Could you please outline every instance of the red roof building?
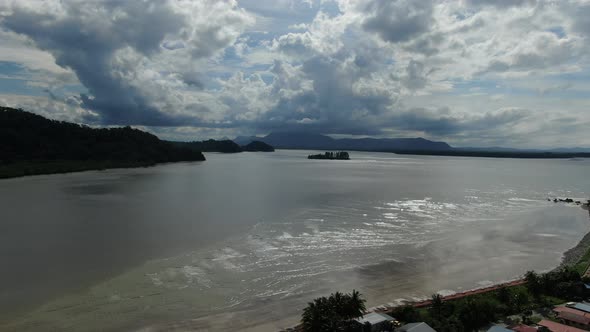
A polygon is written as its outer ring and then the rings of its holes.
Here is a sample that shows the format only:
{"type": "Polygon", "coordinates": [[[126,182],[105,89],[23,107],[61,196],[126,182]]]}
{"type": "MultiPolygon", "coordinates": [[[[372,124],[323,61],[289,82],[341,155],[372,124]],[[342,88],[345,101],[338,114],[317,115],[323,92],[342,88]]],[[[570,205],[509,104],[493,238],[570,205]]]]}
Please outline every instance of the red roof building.
{"type": "Polygon", "coordinates": [[[553,309],[554,312],[557,313],[557,317],[564,323],[568,325],[571,325],[586,329],[590,328],[590,314],[573,308],[561,306],[553,309]]]}
{"type": "Polygon", "coordinates": [[[547,320],[543,320],[537,324],[548,328],[550,331],[555,332],[588,332],[586,331],[581,329],[566,325],[561,324],[547,320]]]}
{"type": "Polygon", "coordinates": [[[525,325],[520,324],[515,326],[509,327],[510,330],[517,332],[536,332],[539,330],[536,328],[531,326],[525,325]]]}

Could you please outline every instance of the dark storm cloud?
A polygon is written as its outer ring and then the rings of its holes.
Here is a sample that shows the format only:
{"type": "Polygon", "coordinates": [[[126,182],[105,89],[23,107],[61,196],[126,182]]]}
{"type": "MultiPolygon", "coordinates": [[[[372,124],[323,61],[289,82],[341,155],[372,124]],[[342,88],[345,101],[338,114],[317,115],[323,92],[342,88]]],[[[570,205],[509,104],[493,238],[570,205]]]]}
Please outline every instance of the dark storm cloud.
{"type": "Polygon", "coordinates": [[[367,3],[364,9],[367,16],[362,26],[368,31],[375,32],[384,40],[394,43],[408,41],[428,31],[433,21],[432,16],[432,1],[393,0],[374,0],[367,3]]]}
{"type": "MultiPolygon", "coordinates": [[[[375,63],[379,60],[379,55],[369,56],[370,50],[356,54],[344,51],[331,57],[316,55],[303,62],[301,69],[303,76],[297,80],[308,80],[312,82],[312,89],[303,91],[293,96],[281,97],[276,106],[264,114],[257,126],[262,129],[277,129],[319,132],[337,134],[367,134],[380,132],[378,120],[387,111],[387,107],[394,102],[389,95],[375,94],[360,94],[354,90],[354,84],[360,78],[375,72],[381,68],[375,63]]],[[[277,77],[275,82],[282,82],[281,78],[285,73],[280,62],[276,62],[273,70],[277,77]]],[[[275,86],[275,90],[280,90],[282,86],[275,86]]]]}
{"type": "Polygon", "coordinates": [[[159,49],[160,44],[167,33],[177,32],[182,26],[184,18],[177,15],[164,3],[155,0],[150,3],[135,1],[110,1],[102,3],[102,9],[108,15],[96,15],[86,12],[75,3],[63,5],[66,11],[64,15],[44,14],[17,7],[1,21],[2,27],[26,36],[33,40],[38,47],[51,53],[59,66],[72,69],[92,96],[82,95],[83,106],[100,114],[100,121],[104,124],[169,125],[175,125],[181,120],[162,113],[150,105],[137,89],[127,83],[121,76],[129,74],[125,64],[115,69],[112,62],[116,51],[129,47],[140,53],[147,55],[159,49]]]}
{"type": "Polygon", "coordinates": [[[406,130],[422,132],[435,136],[450,136],[469,133],[480,133],[488,131],[497,131],[505,128],[509,128],[519,123],[531,115],[530,111],[523,109],[503,109],[478,115],[461,117],[450,114],[450,110],[444,108],[435,110],[431,110],[423,108],[416,108],[406,111],[397,113],[388,118],[387,125],[400,130],[406,130]]]}
{"type": "MultiPolygon", "coordinates": [[[[168,34],[190,33],[190,30],[183,30],[187,25],[186,16],[173,11],[166,1],[106,1],[101,3],[65,2],[61,4],[61,13],[44,13],[23,7],[16,6],[1,19],[0,26],[6,29],[28,37],[41,49],[51,53],[59,66],[72,69],[89,93],[81,95],[82,106],[99,114],[99,123],[109,125],[176,126],[201,123],[197,118],[163,110],[154,106],[149,95],[136,84],[137,74],[136,67],[142,61],[142,57],[149,57],[163,50],[160,46],[168,34]]],[[[229,37],[220,33],[217,25],[213,24],[200,34],[200,39],[191,46],[192,57],[207,57],[227,43],[229,37]]],[[[202,88],[203,84],[197,73],[190,71],[181,73],[178,78],[188,86],[202,88]]],[[[176,49],[184,47],[184,42],[174,41],[165,44],[165,49],[176,49]]]]}
{"type": "MultiPolygon", "coordinates": [[[[432,136],[451,136],[469,133],[486,132],[512,127],[528,117],[531,112],[523,109],[503,109],[476,115],[457,115],[445,108],[435,109],[417,108],[405,109],[401,106],[397,106],[395,97],[379,93],[371,94],[359,94],[352,87],[358,78],[379,70],[378,66],[367,72],[362,71],[374,67],[371,59],[364,56],[354,56],[355,61],[348,61],[350,55],[341,54],[332,57],[318,56],[313,57],[304,62],[302,68],[304,78],[313,81],[313,89],[292,96],[282,97],[277,105],[254,122],[240,125],[253,127],[262,132],[283,131],[311,132],[328,134],[379,135],[391,130],[419,132],[432,136]]],[[[411,60],[406,69],[406,76],[400,81],[410,89],[423,87],[426,83],[423,63],[411,60]]],[[[275,63],[275,75],[285,75],[280,63],[275,63]]]]}

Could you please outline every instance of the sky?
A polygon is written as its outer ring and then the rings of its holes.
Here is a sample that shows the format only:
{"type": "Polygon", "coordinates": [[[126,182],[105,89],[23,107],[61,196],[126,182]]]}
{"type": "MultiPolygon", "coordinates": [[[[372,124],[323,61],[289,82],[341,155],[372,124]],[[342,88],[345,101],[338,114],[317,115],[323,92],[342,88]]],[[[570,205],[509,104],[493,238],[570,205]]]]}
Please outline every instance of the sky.
{"type": "Polygon", "coordinates": [[[506,0],[167,0],[1,0],[0,5],[0,105],[16,107],[52,118],[97,126],[129,125],[152,132],[163,139],[190,140],[265,134],[281,131],[320,133],[338,137],[419,137],[445,141],[455,146],[502,146],[526,148],[590,147],[590,0],[506,0]]]}

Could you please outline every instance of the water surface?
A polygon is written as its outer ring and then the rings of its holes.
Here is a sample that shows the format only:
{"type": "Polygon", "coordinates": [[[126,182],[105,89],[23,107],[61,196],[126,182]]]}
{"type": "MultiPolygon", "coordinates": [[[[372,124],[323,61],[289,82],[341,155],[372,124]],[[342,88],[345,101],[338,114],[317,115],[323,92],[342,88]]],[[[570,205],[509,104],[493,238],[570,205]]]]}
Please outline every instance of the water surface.
{"type": "Polygon", "coordinates": [[[531,269],[545,271],[557,265],[564,251],[574,246],[589,229],[588,213],[577,207],[546,202],[547,197],[587,197],[590,180],[587,176],[588,160],[531,160],[406,156],[382,153],[351,153],[352,161],[306,160],[305,156],[313,151],[278,151],[274,153],[208,154],[206,162],[170,164],[149,168],[43,176],[0,181],[0,265],[0,323],[13,330],[127,330],[147,327],[160,328],[227,330],[236,326],[271,330],[292,325],[308,300],[338,290],[360,289],[372,305],[422,298],[436,292],[449,293],[514,278],[531,269]]]}

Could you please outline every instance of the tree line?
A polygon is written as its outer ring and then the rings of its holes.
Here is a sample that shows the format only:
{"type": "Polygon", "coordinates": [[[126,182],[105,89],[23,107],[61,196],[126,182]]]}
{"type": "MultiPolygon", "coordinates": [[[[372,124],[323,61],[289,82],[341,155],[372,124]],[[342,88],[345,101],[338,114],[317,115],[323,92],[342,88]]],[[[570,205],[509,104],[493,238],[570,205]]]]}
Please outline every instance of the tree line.
{"type": "Polygon", "coordinates": [[[5,164],[17,162],[54,161],[58,160],[87,161],[115,161],[148,164],[166,162],[205,160],[201,152],[175,146],[167,142],[162,141],[154,135],[130,127],[114,128],[91,128],[87,126],[67,122],[51,120],[35,114],[12,108],[0,107],[0,163],[5,164]]]}
{"type": "Polygon", "coordinates": [[[326,152],[323,154],[310,155],[309,154],[308,159],[318,159],[337,160],[349,160],[350,158],[349,153],[347,152],[342,151],[340,152],[326,152]]]}
{"type": "MultiPolygon", "coordinates": [[[[586,289],[579,272],[567,267],[560,270],[542,274],[538,274],[532,271],[527,272],[525,276],[526,284],[517,286],[502,287],[494,291],[464,297],[447,301],[439,294],[433,294],[429,308],[417,308],[411,305],[406,305],[394,308],[389,314],[397,320],[404,323],[425,322],[438,332],[464,332],[477,331],[488,324],[498,321],[512,315],[520,315],[524,324],[532,324],[532,310],[549,310],[555,305],[570,301],[579,301],[590,296],[590,292],[586,289]]],[[[302,327],[304,331],[355,331],[362,332],[364,327],[354,321],[365,313],[365,301],[356,290],[349,294],[335,293],[327,297],[320,297],[309,303],[302,313],[302,327]]]]}

